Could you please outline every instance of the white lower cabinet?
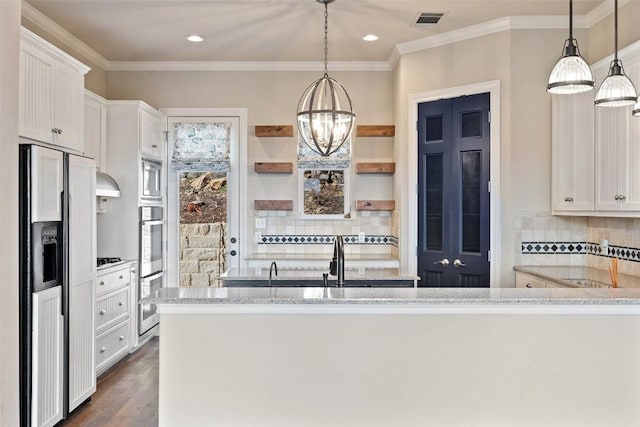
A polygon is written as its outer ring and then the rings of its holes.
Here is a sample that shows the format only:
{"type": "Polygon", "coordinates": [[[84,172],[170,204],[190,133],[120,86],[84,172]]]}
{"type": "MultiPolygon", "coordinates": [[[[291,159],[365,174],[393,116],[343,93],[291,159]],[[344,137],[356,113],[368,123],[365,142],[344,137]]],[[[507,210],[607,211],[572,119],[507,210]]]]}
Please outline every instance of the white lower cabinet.
{"type": "Polygon", "coordinates": [[[135,322],[136,309],[133,298],[136,282],[135,261],[99,272],[96,287],[96,347],[97,351],[96,360],[96,376],[100,375],[128,354],[131,349],[132,339],[132,322],[135,322]]]}

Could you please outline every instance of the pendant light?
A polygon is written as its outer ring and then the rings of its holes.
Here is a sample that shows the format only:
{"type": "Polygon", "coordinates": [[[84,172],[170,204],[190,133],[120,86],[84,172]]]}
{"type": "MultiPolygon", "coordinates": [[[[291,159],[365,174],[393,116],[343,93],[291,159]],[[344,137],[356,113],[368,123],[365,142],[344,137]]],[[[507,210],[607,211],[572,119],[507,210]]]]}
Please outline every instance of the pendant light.
{"type": "Polygon", "coordinates": [[[312,83],[304,92],[299,102],[297,113],[298,129],[305,143],[314,151],[323,156],[328,156],[337,151],[350,137],[355,118],[350,97],[342,85],[328,75],[328,4],[335,0],[316,0],[325,5],[324,18],[324,76],[312,83]]]}
{"type": "Polygon", "coordinates": [[[547,87],[548,92],[554,94],[574,94],[588,91],[593,89],[594,81],[591,70],[585,60],[581,56],[577,45],[577,41],[573,38],[573,0],[569,1],[569,37],[565,42],[562,56],[555,65],[550,75],[547,87]]]}
{"type": "Polygon", "coordinates": [[[615,44],[614,59],[611,63],[609,72],[607,76],[600,86],[595,101],[595,106],[608,107],[621,107],[633,105],[636,101],[636,90],[631,80],[625,75],[622,63],[618,58],[618,0],[615,0],[615,14],[614,16],[615,22],[614,26],[615,30],[615,44]]]}

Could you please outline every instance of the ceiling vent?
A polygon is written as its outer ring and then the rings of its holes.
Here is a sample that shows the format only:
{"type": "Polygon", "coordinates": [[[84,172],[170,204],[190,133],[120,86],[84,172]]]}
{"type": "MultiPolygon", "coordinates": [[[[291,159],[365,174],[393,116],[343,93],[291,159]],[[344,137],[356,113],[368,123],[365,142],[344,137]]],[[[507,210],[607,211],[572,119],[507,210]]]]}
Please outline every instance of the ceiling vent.
{"type": "Polygon", "coordinates": [[[438,24],[444,16],[444,13],[420,13],[415,21],[415,25],[426,26],[434,26],[438,24]]]}

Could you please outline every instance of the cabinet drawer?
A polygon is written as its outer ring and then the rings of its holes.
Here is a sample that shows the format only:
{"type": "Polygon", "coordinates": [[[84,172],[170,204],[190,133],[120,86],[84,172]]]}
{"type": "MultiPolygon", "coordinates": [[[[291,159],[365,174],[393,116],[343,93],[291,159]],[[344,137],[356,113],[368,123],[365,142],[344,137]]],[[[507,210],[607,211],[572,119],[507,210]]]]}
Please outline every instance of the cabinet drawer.
{"type": "Polygon", "coordinates": [[[130,279],[130,268],[126,268],[119,270],[115,271],[98,276],[97,280],[97,284],[96,295],[103,295],[121,287],[129,283],[130,279]]]}
{"type": "Polygon", "coordinates": [[[98,375],[122,357],[129,353],[130,342],[130,321],[128,319],[105,333],[96,340],[96,368],[98,375]]]}
{"type": "Polygon", "coordinates": [[[96,304],[96,333],[99,334],[128,318],[129,316],[129,303],[130,299],[129,288],[127,287],[117,291],[98,300],[96,304]]]}

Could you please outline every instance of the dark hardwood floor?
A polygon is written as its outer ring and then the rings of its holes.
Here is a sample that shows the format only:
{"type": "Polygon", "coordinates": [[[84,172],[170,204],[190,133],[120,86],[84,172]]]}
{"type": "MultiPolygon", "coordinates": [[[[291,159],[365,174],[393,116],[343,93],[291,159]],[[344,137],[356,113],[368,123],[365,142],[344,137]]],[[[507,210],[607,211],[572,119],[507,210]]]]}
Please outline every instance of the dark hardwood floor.
{"type": "Polygon", "coordinates": [[[87,402],[73,412],[68,419],[57,425],[68,427],[156,427],[158,423],[158,413],[159,337],[154,337],[137,351],[129,355],[115,366],[101,376],[98,380],[96,393],[92,396],[91,401],[87,402]]]}

